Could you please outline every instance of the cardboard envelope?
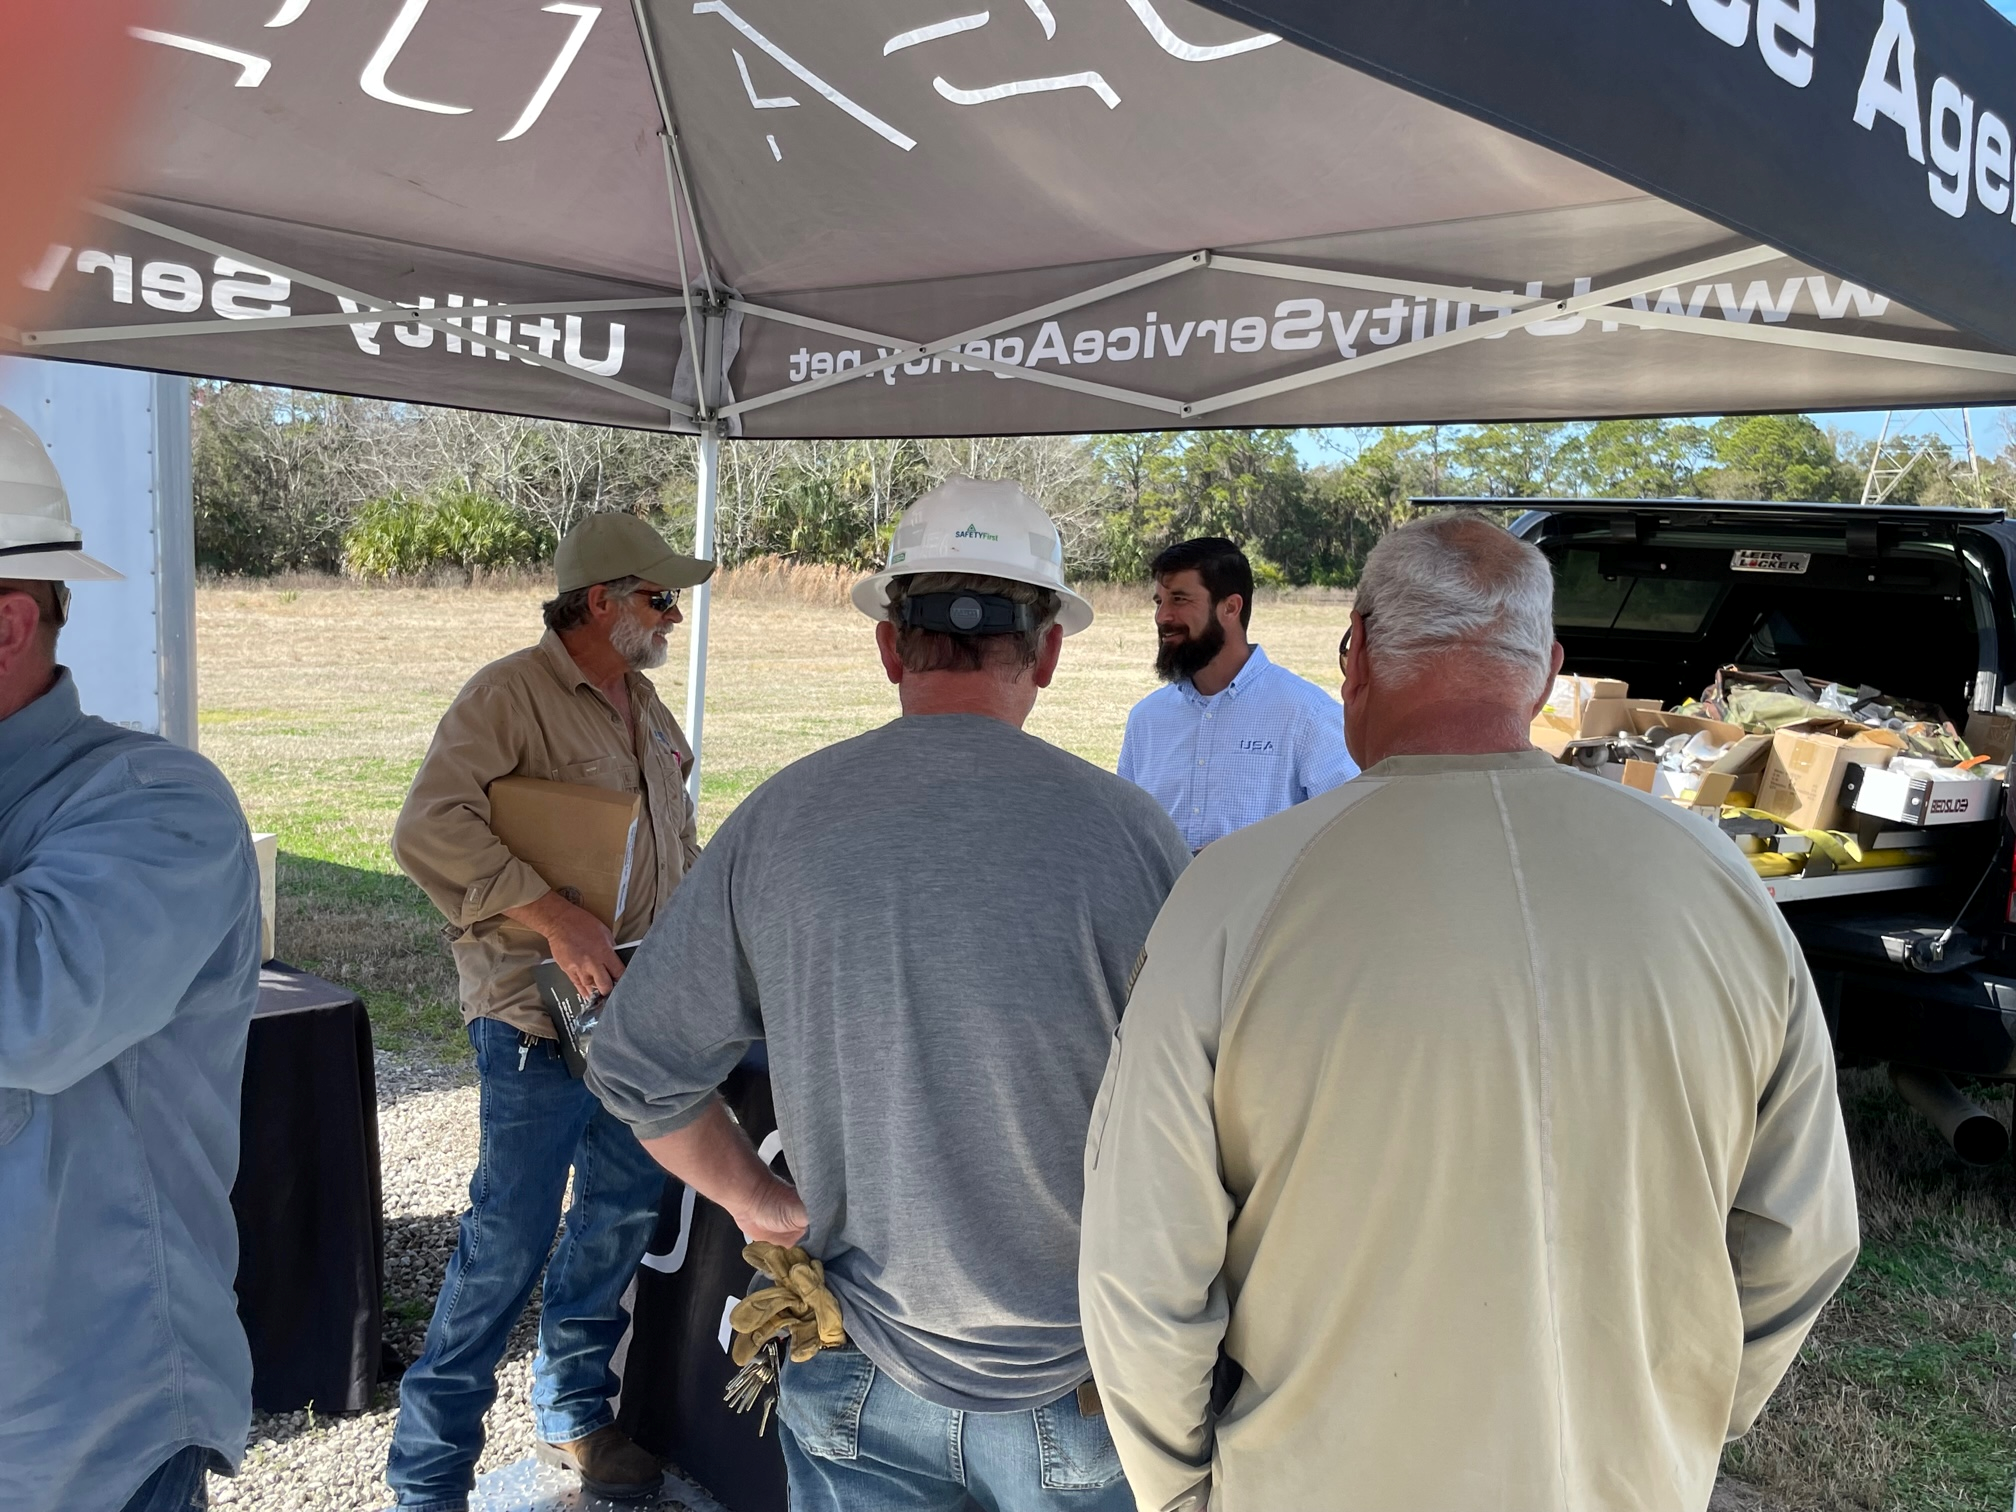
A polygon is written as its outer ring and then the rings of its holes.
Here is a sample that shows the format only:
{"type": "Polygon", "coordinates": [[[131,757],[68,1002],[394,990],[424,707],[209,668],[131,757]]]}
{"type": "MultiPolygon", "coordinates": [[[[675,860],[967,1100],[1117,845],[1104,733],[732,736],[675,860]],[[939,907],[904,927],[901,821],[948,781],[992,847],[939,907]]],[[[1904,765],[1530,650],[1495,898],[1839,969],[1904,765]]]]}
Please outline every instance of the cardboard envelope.
{"type": "Polygon", "coordinates": [[[621,917],[635,823],[641,814],[642,794],[515,775],[494,781],[488,791],[491,809],[490,828],[512,854],[532,867],[549,886],[599,918],[614,932],[621,917]]]}

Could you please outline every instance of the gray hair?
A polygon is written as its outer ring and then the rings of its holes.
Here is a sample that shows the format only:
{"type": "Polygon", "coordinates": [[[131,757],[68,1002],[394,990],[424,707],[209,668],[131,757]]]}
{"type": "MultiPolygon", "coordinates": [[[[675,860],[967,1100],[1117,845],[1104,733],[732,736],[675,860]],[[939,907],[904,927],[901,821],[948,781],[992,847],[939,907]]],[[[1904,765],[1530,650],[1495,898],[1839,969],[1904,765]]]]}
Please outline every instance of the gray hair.
{"type": "Polygon", "coordinates": [[[916,673],[939,671],[976,671],[991,666],[1019,673],[1037,662],[1043,637],[1058,616],[1062,601],[1054,590],[1030,583],[982,575],[938,572],[890,578],[885,591],[887,620],[897,625],[896,649],[907,672],[916,673]],[[953,635],[902,625],[902,608],[909,595],[960,591],[994,595],[1031,608],[1036,622],[1029,631],[972,636],[953,635]]]}
{"type": "Polygon", "coordinates": [[[1354,606],[1367,625],[1365,644],[1377,675],[1405,683],[1420,675],[1433,659],[1453,651],[1489,663],[1498,675],[1520,678],[1528,696],[1539,696],[1550,668],[1553,643],[1553,576],[1545,555],[1477,512],[1457,509],[1414,521],[1387,535],[1368,556],[1354,606]]]}
{"type": "Polygon", "coordinates": [[[636,589],[644,580],[633,575],[597,585],[593,584],[560,593],[542,604],[542,614],[546,628],[556,632],[576,628],[589,620],[589,592],[595,585],[604,587],[611,598],[621,599],[636,589]]]}

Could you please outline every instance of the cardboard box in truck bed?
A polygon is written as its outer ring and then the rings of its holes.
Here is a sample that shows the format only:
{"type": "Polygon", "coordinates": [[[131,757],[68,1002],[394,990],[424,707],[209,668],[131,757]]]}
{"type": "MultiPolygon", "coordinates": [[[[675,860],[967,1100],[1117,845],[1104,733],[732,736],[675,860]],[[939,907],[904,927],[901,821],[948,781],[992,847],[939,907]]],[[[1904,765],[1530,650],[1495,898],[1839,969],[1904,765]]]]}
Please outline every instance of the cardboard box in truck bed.
{"type": "Polygon", "coordinates": [[[1833,722],[1833,728],[1821,728],[1817,720],[1805,726],[1783,728],[1773,735],[1770,755],[1765,762],[1757,796],[1757,807],[1799,829],[1840,829],[1845,819],[1840,797],[1843,778],[1850,764],[1885,767],[1902,746],[1901,738],[1886,730],[1869,730],[1850,721],[1833,722]]]}
{"type": "Polygon", "coordinates": [[[1560,759],[1572,740],[1632,732],[1639,711],[1658,709],[1658,699],[1629,699],[1627,683],[1615,680],[1565,674],[1557,678],[1551,698],[1532,723],[1528,736],[1533,745],[1560,759]]]}

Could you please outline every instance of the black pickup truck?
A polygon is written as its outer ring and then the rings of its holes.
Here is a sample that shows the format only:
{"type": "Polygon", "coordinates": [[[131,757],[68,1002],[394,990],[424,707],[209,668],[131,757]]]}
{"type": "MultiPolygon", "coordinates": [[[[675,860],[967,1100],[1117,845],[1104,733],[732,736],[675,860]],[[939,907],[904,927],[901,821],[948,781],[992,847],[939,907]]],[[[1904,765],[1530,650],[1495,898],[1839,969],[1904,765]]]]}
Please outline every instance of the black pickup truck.
{"type": "MultiPolygon", "coordinates": [[[[1511,527],[1548,554],[1556,573],[1556,630],[1571,671],[1628,680],[1633,696],[1658,697],[1666,707],[1702,692],[1723,665],[1786,669],[1938,705],[1961,727],[1972,712],[2016,714],[2016,525],[1995,512],[1977,509],[1655,500],[1537,500],[1511,527]]],[[[2016,1081],[2016,841],[2006,789],[1995,820],[1947,827],[1934,865],[1884,874],[1842,875],[1777,890],[1786,917],[1806,951],[1843,1064],[1888,1064],[1902,1094],[1936,1121],[1963,1158],[1998,1159],[2008,1148],[2006,1131],[1955,1087],[1955,1081],[2016,1081]]]]}

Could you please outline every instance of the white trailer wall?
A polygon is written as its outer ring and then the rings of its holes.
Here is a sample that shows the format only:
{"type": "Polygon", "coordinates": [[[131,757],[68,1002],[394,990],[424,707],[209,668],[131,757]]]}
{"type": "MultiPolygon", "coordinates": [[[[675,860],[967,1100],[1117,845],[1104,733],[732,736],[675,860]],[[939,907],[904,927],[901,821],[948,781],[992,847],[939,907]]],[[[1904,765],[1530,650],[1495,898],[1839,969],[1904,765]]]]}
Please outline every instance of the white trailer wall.
{"type": "Polygon", "coordinates": [[[72,613],[58,646],[61,659],[74,673],[86,712],[195,747],[197,734],[194,629],[194,555],[188,379],[145,372],[27,359],[0,359],[0,403],[20,415],[45,442],[61,475],[88,552],[126,574],[124,581],[76,583],[72,613]]]}

